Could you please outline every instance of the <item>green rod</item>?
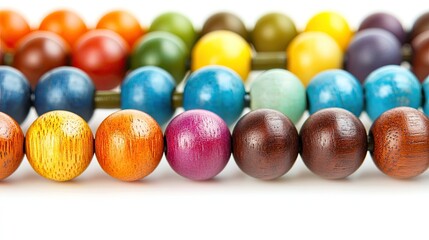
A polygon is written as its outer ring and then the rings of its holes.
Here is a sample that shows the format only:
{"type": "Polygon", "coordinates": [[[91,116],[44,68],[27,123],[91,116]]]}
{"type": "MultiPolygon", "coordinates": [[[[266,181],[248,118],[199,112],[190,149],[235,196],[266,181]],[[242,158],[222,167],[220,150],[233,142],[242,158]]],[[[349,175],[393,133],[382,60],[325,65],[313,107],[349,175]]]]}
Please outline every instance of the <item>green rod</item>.
{"type": "Polygon", "coordinates": [[[96,91],[94,102],[95,102],[95,108],[100,108],[109,109],[120,108],[120,94],[119,92],[111,91],[96,91]]]}

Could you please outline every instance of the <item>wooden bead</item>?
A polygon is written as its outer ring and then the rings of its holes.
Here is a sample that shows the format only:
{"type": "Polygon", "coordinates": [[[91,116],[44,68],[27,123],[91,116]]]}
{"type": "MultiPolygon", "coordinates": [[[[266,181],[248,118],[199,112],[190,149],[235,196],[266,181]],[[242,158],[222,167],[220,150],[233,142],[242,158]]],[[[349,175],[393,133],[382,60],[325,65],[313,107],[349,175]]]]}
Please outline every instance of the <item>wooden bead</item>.
{"type": "Polygon", "coordinates": [[[29,162],[36,172],[45,178],[57,181],[68,181],[80,175],[88,166],[93,156],[93,135],[87,123],[80,117],[73,113],[65,111],[51,111],[39,117],[30,127],[27,132],[25,145],[26,149],[26,154],[29,162]]]}
{"type": "Polygon", "coordinates": [[[115,178],[125,181],[133,181],[141,179],[150,174],[158,165],[163,155],[164,146],[162,130],[155,120],[147,114],[143,112],[135,110],[123,110],[112,114],[103,121],[96,132],[95,141],[95,154],[100,165],[106,173],[115,178]]]}
{"type": "Polygon", "coordinates": [[[429,120],[423,113],[415,109],[407,107],[400,107],[388,111],[381,115],[373,124],[370,130],[370,143],[374,146],[370,150],[373,160],[377,167],[384,173],[389,176],[397,178],[409,178],[417,176],[425,171],[429,165],[429,120]]]}
{"type": "Polygon", "coordinates": [[[324,178],[333,179],[339,179],[344,178],[350,175],[358,169],[364,160],[367,152],[367,138],[365,128],[358,118],[350,112],[337,108],[332,108],[319,111],[309,117],[301,128],[300,135],[302,147],[301,152],[301,156],[306,166],[314,173],[324,178]]]}
{"type": "Polygon", "coordinates": [[[268,180],[280,177],[290,170],[294,163],[297,157],[299,148],[299,142],[298,133],[292,122],[280,112],[268,109],[260,109],[249,113],[240,119],[234,129],[232,137],[234,158],[237,164],[243,172],[253,177],[268,180]]]}
{"type": "Polygon", "coordinates": [[[219,30],[225,30],[233,32],[239,34],[242,38],[247,40],[248,38],[248,32],[246,27],[242,20],[236,15],[232,13],[226,12],[219,12],[209,17],[203,25],[202,29],[201,30],[201,36],[203,36],[208,33],[211,32],[219,30]]]}
{"type": "Polygon", "coordinates": [[[4,179],[11,175],[17,169],[21,163],[24,155],[23,149],[24,141],[24,135],[18,123],[9,116],[1,112],[0,113],[0,180],[4,179]]]}

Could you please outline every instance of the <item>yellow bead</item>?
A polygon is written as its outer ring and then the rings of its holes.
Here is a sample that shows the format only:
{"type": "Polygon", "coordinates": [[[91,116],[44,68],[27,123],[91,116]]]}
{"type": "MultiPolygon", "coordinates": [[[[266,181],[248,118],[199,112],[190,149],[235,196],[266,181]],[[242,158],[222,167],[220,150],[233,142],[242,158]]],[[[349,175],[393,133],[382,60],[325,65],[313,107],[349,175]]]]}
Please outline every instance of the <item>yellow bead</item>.
{"type": "Polygon", "coordinates": [[[25,145],[26,149],[26,154],[29,162],[36,172],[45,178],[57,181],[68,181],[80,175],[88,166],[93,156],[93,135],[87,123],[80,117],[76,114],[64,111],[51,111],[39,117],[30,127],[27,132],[25,145]]]}
{"type": "Polygon", "coordinates": [[[196,44],[192,52],[192,71],[195,71],[207,65],[221,65],[230,68],[240,75],[243,80],[246,80],[251,68],[251,49],[249,44],[241,37],[237,34],[229,31],[222,30],[211,32],[202,37],[196,44]]]}
{"type": "Polygon", "coordinates": [[[344,17],[339,14],[334,12],[330,12],[326,11],[327,12],[322,12],[317,14],[310,19],[305,29],[305,32],[315,31],[327,33],[329,35],[338,43],[343,52],[346,50],[352,37],[353,33],[348,23],[344,17]]]}
{"type": "Polygon", "coordinates": [[[342,67],[343,58],[342,52],[335,40],[325,33],[317,32],[307,32],[299,35],[292,41],[287,50],[287,54],[288,58],[287,63],[287,69],[299,77],[306,87],[310,81],[315,75],[324,70],[333,69],[338,69],[342,67]]]}

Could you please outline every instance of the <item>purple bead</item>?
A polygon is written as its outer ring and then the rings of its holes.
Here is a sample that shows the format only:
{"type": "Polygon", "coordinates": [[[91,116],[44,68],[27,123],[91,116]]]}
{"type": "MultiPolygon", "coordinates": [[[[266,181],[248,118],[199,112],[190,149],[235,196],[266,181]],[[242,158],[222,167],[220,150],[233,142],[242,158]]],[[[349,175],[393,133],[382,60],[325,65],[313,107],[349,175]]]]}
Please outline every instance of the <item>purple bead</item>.
{"type": "Polygon", "coordinates": [[[405,43],[407,36],[407,35],[400,21],[394,16],[390,14],[386,13],[374,13],[365,18],[362,22],[360,26],[358,31],[361,31],[365,29],[376,28],[382,29],[387,31],[393,34],[398,40],[401,44],[405,43]]]}
{"type": "Polygon", "coordinates": [[[165,131],[166,149],[166,159],[175,172],[184,177],[194,180],[207,180],[212,178],[221,172],[227,164],[231,154],[231,135],[227,125],[220,117],[213,113],[205,110],[191,110],[182,113],[177,116],[170,122],[165,131]]]}

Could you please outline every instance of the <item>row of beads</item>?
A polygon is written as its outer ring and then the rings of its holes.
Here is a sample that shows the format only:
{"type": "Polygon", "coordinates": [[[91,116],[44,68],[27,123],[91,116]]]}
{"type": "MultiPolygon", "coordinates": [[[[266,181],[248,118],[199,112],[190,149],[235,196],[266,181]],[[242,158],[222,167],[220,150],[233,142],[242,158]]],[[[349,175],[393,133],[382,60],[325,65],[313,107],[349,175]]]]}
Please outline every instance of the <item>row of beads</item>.
{"type": "MultiPolygon", "coordinates": [[[[234,70],[245,80],[251,68],[252,51],[250,45],[236,33],[241,33],[245,30],[239,30],[232,26],[244,26],[238,18],[230,14],[218,14],[210,18],[204,25],[202,33],[208,33],[195,43],[197,35],[190,21],[185,16],[175,13],[164,14],[155,19],[149,30],[149,34],[141,36],[144,32],[134,17],[125,12],[116,11],[108,14],[99,22],[99,28],[116,31],[97,30],[88,32],[84,23],[75,13],[64,11],[51,13],[42,23],[39,29],[53,31],[61,36],[42,32],[33,32],[19,43],[12,64],[26,75],[33,87],[45,72],[59,66],[67,65],[69,48],[62,39],[78,39],[72,45],[72,65],[81,69],[90,75],[98,90],[111,89],[118,85],[127,71],[127,57],[130,47],[133,46],[130,61],[131,69],[149,65],[159,66],[171,73],[177,82],[182,80],[188,68],[188,58],[192,56],[191,68],[193,71],[210,64],[224,65],[234,70]],[[133,45],[128,46],[125,40],[133,39],[133,45]],[[219,31],[211,31],[225,29],[233,32],[219,31]],[[74,21],[65,21],[65,19],[74,19],[74,21]]],[[[268,14],[259,20],[252,32],[256,51],[287,51],[288,60],[286,63],[284,55],[281,59],[280,65],[288,69],[299,77],[305,85],[318,73],[323,70],[343,67],[343,51],[346,51],[344,68],[362,81],[375,69],[385,65],[394,64],[399,65],[402,60],[401,44],[405,43],[406,33],[397,18],[387,14],[374,14],[365,19],[354,37],[346,20],[337,13],[322,12],[310,19],[303,33],[298,34],[293,23],[288,17],[281,14],[268,14]],[[268,49],[261,46],[277,46],[276,41],[283,44],[282,48],[268,49]]],[[[413,27],[411,36],[413,49],[412,69],[422,82],[428,74],[429,34],[424,32],[429,24],[429,14],[425,14],[418,19],[413,27]]],[[[17,26],[13,26],[12,21],[5,21],[3,28],[7,30],[3,37],[7,39],[16,33],[27,32],[17,26]]],[[[25,22],[18,14],[8,11],[0,11],[5,19],[20,19],[25,22]]]]}
{"type": "MultiPolygon", "coordinates": [[[[332,108],[319,111],[307,119],[301,129],[299,134],[291,121],[281,113],[274,110],[262,109],[250,112],[241,118],[235,127],[231,135],[225,122],[214,113],[203,110],[193,110],[184,112],[175,117],[166,128],[164,137],[160,127],[153,118],[143,112],[135,110],[121,110],[110,115],[101,123],[95,135],[95,141],[89,127],[83,119],[72,113],[64,111],[52,111],[41,116],[29,127],[25,141],[25,151],[28,161],[36,172],[46,178],[57,181],[68,181],[80,175],[87,167],[93,157],[94,151],[101,168],[112,177],[125,181],[133,181],[141,179],[153,172],[158,165],[165,149],[165,156],[172,169],[180,175],[193,180],[205,180],[213,178],[221,172],[229,161],[231,153],[241,170],[252,177],[268,180],[280,177],[291,169],[299,152],[307,167],[317,175],[330,179],[346,178],[359,168],[369,150],[377,167],[384,173],[394,178],[412,178],[422,173],[429,167],[429,119],[419,111],[411,108],[402,107],[390,110],[381,115],[372,125],[369,135],[369,149],[365,128],[356,116],[343,109],[332,108]]],[[[6,178],[16,170],[23,158],[24,135],[18,124],[7,115],[0,113],[0,179],[6,178]]]]}

